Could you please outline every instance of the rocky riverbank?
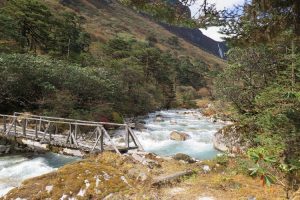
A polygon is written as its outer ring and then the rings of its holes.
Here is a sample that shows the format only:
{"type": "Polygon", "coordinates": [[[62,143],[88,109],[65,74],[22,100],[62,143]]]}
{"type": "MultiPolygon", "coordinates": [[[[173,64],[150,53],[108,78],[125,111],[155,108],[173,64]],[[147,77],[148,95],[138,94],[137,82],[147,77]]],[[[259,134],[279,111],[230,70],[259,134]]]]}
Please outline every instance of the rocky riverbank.
{"type": "Polygon", "coordinates": [[[176,160],[172,158],[166,158],[149,153],[131,153],[121,156],[108,152],[97,156],[93,156],[75,163],[67,165],[51,173],[27,180],[19,187],[9,192],[3,199],[60,199],[64,200],[71,199],[98,199],[115,200],[124,199],[128,200],[133,199],[171,199],[178,200],[185,199],[200,200],[207,199],[216,200],[220,199],[224,200],[235,199],[272,199],[272,197],[284,197],[284,193],[280,187],[275,185],[269,188],[260,187],[259,181],[243,175],[234,173],[236,165],[233,159],[228,161],[226,165],[218,160],[208,161],[186,161],[187,157],[182,155],[175,156],[176,160]]]}
{"type": "Polygon", "coordinates": [[[214,134],[213,143],[214,148],[222,152],[224,152],[234,156],[237,154],[245,153],[248,148],[250,144],[242,138],[242,133],[246,131],[237,124],[232,117],[235,114],[228,110],[231,110],[229,105],[225,103],[218,101],[216,102],[203,99],[197,102],[202,114],[206,117],[208,117],[211,121],[215,122],[220,121],[227,125],[223,127],[214,134]]]}
{"type": "Polygon", "coordinates": [[[17,139],[13,137],[10,138],[6,137],[0,135],[0,156],[5,155],[21,153],[24,153],[33,152],[33,149],[30,148],[26,145],[22,143],[22,141],[17,139]]]}

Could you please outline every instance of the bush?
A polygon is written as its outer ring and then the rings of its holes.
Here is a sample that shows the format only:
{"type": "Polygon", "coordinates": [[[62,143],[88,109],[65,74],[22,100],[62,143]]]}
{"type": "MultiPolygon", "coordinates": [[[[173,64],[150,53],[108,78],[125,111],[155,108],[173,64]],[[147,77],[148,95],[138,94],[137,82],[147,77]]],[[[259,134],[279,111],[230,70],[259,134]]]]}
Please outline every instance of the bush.
{"type": "Polygon", "coordinates": [[[226,166],[228,165],[229,161],[229,159],[227,155],[226,154],[222,154],[224,155],[218,156],[214,159],[215,162],[221,165],[226,166]]]}
{"type": "Polygon", "coordinates": [[[107,70],[99,68],[82,68],[77,65],[70,64],[60,61],[54,60],[44,56],[35,56],[23,54],[0,54],[0,90],[2,91],[0,95],[0,108],[1,112],[5,112],[23,109],[48,109],[57,114],[70,115],[72,108],[83,108],[93,102],[100,101],[109,101],[114,98],[117,88],[116,82],[107,70]]]}

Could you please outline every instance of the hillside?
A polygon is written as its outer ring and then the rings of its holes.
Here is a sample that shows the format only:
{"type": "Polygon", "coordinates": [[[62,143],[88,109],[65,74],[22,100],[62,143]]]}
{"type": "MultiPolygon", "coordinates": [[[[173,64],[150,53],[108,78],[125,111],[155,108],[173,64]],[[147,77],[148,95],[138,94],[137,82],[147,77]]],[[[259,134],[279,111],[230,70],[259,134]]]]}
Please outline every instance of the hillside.
{"type": "MultiPolygon", "coordinates": [[[[0,51],[1,85],[0,112],[5,113],[10,113],[14,111],[28,111],[50,115],[98,120],[102,119],[117,121],[123,121],[122,116],[132,116],[144,114],[155,110],[179,107],[189,108],[195,106],[194,99],[211,95],[212,83],[217,74],[221,72],[225,65],[224,60],[194,45],[186,38],[181,38],[170,32],[158,23],[115,1],[97,0],[47,0],[42,2],[35,0],[18,0],[14,1],[1,1],[4,5],[0,10],[0,51]]],[[[207,39],[208,44],[214,45],[211,39],[207,39]]]]}
{"type": "Polygon", "coordinates": [[[78,14],[82,15],[86,19],[85,27],[88,32],[92,34],[93,38],[93,42],[90,50],[95,54],[99,54],[98,49],[101,44],[116,36],[133,36],[138,39],[143,40],[150,36],[157,38],[157,45],[160,49],[165,50],[180,56],[180,55],[189,56],[200,59],[208,64],[212,67],[224,66],[224,61],[221,59],[205,51],[181,38],[179,38],[179,43],[180,47],[174,48],[174,46],[170,44],[169,39],[178,36],[170,32],[157,23],[139,14],[132,10],[121,5],[114,1],[102,0],[62,0],[59,2],[51,0],[45,1],[57,11],[61,11],[66,9],[74,11],[78,14]]]}

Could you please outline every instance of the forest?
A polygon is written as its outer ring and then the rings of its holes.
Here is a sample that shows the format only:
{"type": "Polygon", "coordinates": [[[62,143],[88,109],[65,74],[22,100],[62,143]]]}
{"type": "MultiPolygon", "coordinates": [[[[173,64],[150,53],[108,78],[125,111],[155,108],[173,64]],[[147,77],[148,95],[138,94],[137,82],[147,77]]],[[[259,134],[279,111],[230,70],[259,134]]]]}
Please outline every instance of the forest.
{"type": "MultiPolygon", "coordinates": [[[[195,57],[176,55],[160,48],[156,36],[150,35],[144,40],[129,36],[117,36],[102,44],[98,56],[93,55],[90,49],[93,38],[85,29],[85,19],[75,13],[67,12],[56,13],[39,0],[9,0],[0,8],[0,113],[8,113],[18,110],[67,117],[95,120],[107,120],[121,123],[124,117],[142,115],[152,111],[177,107],[184,108],[192,108],[196,106],[194,100],[200,97],[197,91],[212,82],[210,102],[220,101],[225,102],[231,114],[230,118],[238,129],[240,138],[248,148],[245,155],[241,156],[240,162],[247,166],[247,174],[259,177],[264,185],[280,184],[286,191],[287,196],[298,188],[300,183],[300,19],[300,2],[296,0],[254,0],[231,10],[216,10],[215,6],[204,1],[199,19],[194,19],[182,9],[178,9],[168,1],[146,1],[125,0],[120,2],[127,6],[167,23],[191,27],[223,26],[221,32],[230,37],[225,40],[230,49],[227,53],[226,67],[211,74],[209,64],[195,57]]],[[[172,37],[167,41],[175,49],[181,49],[178,38],[172,37]]],[[[189,0],[180,2],[188,6],[196,1],[189,0]]]]}

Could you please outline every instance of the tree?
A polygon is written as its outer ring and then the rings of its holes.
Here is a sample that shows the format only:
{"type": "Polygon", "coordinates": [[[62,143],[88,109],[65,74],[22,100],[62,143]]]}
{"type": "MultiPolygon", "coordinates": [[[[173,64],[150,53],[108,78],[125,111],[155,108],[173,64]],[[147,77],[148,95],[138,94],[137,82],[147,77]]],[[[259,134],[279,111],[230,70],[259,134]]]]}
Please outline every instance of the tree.
{"type": "MultiPolygon", "coordinates": [[[[7,3],[3,9],[2,13],[7,15],[6,19],[12,19],[9,21],[13,21],[14,28],[18,34],[13,34],[12,36],[23,48],[28,47],[30,51],[36,51],[38,47],[44,49],[46,49],[49,44],[50,39],[51,21],[53,16],[48,8],[43,4],[36,0],[12,0],[7,3]]],[[[5,21],[0,20],[6,24],[5,21]]]]}
{"type": "Polygon", "coordinates": [[[78,54],[87,51],[90,43],[90,35],[83,30],[82,26],[81,26],[84,20],[83,18],[73,13],[65,12],[61,14],[59,13],[54,15],[46,5],[37,0],[11,0],[4,4],[4,6],[0,11],[0,18],[1,32],[0,37],[4,39],[11,39],[16,41],[20,45],[23,50],[37,53],[37,51],[48,52],[61,56],[66,55],[69,57],[71,53],[78,54]]]}

